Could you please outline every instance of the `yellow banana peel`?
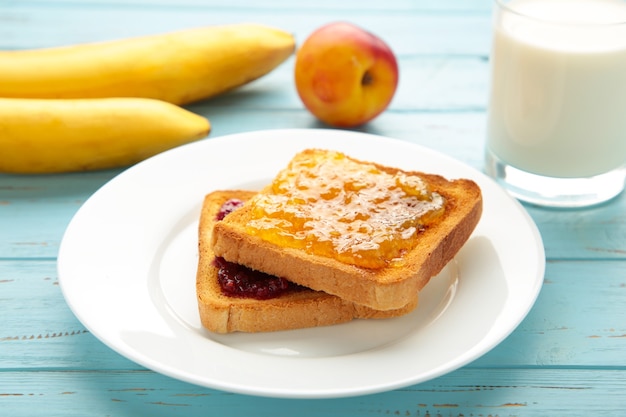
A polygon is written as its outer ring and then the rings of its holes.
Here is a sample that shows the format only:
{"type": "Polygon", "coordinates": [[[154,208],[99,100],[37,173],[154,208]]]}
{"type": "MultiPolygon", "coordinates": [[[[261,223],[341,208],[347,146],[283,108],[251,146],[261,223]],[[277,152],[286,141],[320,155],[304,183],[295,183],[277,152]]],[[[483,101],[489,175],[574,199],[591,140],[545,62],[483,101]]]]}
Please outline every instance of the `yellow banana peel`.
{"type": "Polygon", "coordinates": [[[111,97],[141,97],[158,99],[180,105],[212,97],[254,80],[268,73],[288,58],[296,48],[293,35],[275,28],[256,24],[232,24],[227,25],[203,27],[162,34],[95,43],[32,50],[0,51],[0,97],[37,98],[88,98],[111,97]]]}
{"type": "Polygon", "coordinates": [[[210,130],[210,123],[206,118],[164,101],[140,98],[66,99],[34,99],[0,98],[0,172],[29,174],[66,172],[92,170],[127,166],[173,147],[205,137],[210,130]]]}

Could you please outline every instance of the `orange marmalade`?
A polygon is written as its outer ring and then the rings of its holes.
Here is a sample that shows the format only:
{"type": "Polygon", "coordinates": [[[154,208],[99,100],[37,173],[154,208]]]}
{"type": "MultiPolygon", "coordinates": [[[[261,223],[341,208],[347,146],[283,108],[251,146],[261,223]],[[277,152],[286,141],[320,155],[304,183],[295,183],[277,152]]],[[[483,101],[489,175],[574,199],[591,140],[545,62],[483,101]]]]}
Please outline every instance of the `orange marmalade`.
{"type": "Polygon", "coordinates": [[[400,172],[393,174],[383,171],[372,164],[354,160],[339,152],[319,150],[307,150],[296,155],[285,169],[279,173],[270,186],[250,200],[252,217],[247,226],[248,232],[280,246],[303,249],[311,253],[333,258],[345,263],[367,268],[376,269],[400,262],[403,255],[416,246],[420,230],[443,213],[444,201],[442,196],[429,190],[422,178],[400,172]]]}

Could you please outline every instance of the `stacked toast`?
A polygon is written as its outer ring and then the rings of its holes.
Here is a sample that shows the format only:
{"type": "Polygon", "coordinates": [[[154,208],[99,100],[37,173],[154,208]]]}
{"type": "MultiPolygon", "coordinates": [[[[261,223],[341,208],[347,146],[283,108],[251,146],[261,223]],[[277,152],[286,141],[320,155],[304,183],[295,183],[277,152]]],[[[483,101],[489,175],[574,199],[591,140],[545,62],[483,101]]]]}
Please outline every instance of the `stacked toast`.
{"type": "Polygon", "coordinates": [[[483,213],[481,190],[473,181],[466,179],[449,180],[434,174],[406,171],[356,159],[339,152],[319,149],[307,149],[295,155],[288,165],[261,191],[223,190],[211,192],[204,198],[199,227],[199,260],[196,284],[198,305],[202,326],[216,333],[273,331],[338,324],[358,318],[369,319],[391,318],[406,314],[417,308],[419,291],[451,261],[470,236],[483,213]]]}

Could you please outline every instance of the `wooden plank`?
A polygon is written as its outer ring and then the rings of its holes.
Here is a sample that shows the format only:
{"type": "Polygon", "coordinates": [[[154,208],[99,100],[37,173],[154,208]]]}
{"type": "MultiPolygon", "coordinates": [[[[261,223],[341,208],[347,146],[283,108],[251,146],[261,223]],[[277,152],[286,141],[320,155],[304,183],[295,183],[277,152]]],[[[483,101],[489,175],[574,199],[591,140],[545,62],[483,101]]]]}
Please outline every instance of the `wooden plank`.
{"type": "Polygon", "coordinates": [[[9,7],[0,7],[0,49],[27,49],[122,38],[170,31],[199,26],[247,22],[251,21],[278,27],[293,33],[299,44],[315,29],[327,23],[338,20],[348,20],[367,29],[385,39],[399,55],[434,54],[488,55],[491,36],[491,16],[487,10],[476,13],[416,13],[410,12],[382,13],[365,8],[325,10],[296,10],[292,8],[274,9],[246,9],[179,7],[146,8],[142,7],[111,7],[105,2],[83,5],[79,3],[73,4],[70,13],[63,3],[56,7],[48,7],[32,2],[15,2],[9,7]]]}
{"type": "Polygon", "coordinates": [[[623,307],[626,303],[626,261],[596,261],[592,262],[580,261],[554,261],[548,263],[543,287],[536,303],[526,318],[510,336],[487,355],[475,362],[472,366],[597,366],[626,367],[626,311],[623,307]]]}
{"type": "Polygon", "coordinates": [[[252,3],[248,0],[232,0],[225,2],[218,0],[182,0],[175,2],[168,0],[80,0],[69,1],[48,0],[23,0],[19,3],[44,7],[80,8],[87,7],[112,8],[140,8],[144,9],[161,8],[194,8],[215,10],[230,9],[237,9],[245,11],[256,10],[297,10],[305,12],[318,12],[322,10],[339,11],[337,12],[349,11],[397,13],[412,12],[481,13],[490,12],[493,2],[489,0],[467,0],[442,2],[438,0],[422,0],[418,2],[411,0],[391,0],[383,2],[375,0],[347,0],[340,2],[333,0],[318,0],[314,3],[306,2],[296,2],[289,0],[268,0],[252,3]]]}
{"type": "Polygon", "coordinates": [[[120,169],[94,172],[53,175],[18,175],[0,174],[0,243],[0,258],[18,258],[23,257],[52,258],[56,256],[65,228],[75,213],[90,195],[119,172],[120,169]]]}
{"type": "MultiPolygon", "coordinates": [[[[501,344],[469,367],[501,367],[568,366],[626,367],[626,308],[626,261],[597,261],[593,262],[549,262],[547,270],[545,284],[534,308],[514,333],[501,344]],[[602,275],[592,279],[596,271],[602,271],[602,275]]],[[[0,261],[0,297],[4,316],[0,323],[0,369],[140,369],[138,365],[124,359],[94,338],[76,319],[65,303],[58,285],[55,261],[0,261]]]]}
{"type": "Polygon", "coordinates": [[[141,367],[115,353],[89,333],[73,314],[65,302],[58,283],[55,261],[0,261],[0,301],[2,305],[3,317],[0,323],[0,369],[77,368],[85,367],[137,369],[141,367]]]}
{"type": "Polygon", "coordinates": [[[540,417],[565,415],[569,417],[606,416],[620,415],[626,407],[626,381],[622,370],[568,369],[463,369],[429,382],[395,391],[358,397],[320,400],[273,399],[231,394],[187,384],[155,373],[142,371],[28,372],[3,372],[0,376],[0,404],[7,415],[16,416],[50,415],[77,416],[159,416],[184,415],[188,417],[214,415],[273,417],[314,416],[344,417],[350,415],[369,416],[444,417],[500,417],[511,416],[540,417]]]}
{"type": "MultiPolygon", "coordinates": [[[[623,193],[614,200],[602,206],[566,211],[530,206],[526,206],[527,210],[539,225],[547,252],[552,259],[624,259],[626,255],[626,193],[623,193]]],[[[591,276],[596,276],[591,270],[591,276]]]]}

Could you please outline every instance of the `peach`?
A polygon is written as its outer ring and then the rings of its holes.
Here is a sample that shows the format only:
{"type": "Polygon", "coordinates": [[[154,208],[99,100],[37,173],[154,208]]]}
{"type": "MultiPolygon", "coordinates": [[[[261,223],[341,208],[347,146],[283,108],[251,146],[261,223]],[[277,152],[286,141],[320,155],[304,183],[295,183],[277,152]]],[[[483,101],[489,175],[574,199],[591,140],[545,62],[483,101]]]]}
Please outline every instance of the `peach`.
{"type": "Polygon", "coordinates": [[[307,109],[320,120],[334,127],[353,127],[364,124],[376,117],[388,107],[396,91],[399,75],[399,69],[395,55],[388,45],[377,36],[353,24],[341,22],[328,24],[314,31],[298,49],[295,64],[295,85],[300,98],[307,109]]]}

